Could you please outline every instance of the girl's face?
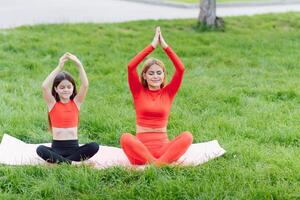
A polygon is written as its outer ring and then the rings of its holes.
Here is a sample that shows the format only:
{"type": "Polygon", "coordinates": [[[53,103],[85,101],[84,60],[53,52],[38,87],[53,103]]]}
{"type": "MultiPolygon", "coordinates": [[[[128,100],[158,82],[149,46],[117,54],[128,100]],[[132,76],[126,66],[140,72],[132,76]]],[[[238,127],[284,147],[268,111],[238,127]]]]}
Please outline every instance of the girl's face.
{"type": "Polygon", "coordinates": [[[160,87],[164,80],[164,74],[163,69],[159,66],[155,64],[154,64],[143,74],[143,78],[147,81],[148,87],[150,89],[160,89],[160,87]]]}
{"type": "Polygon", "coordinates": [[[72,95],[74,88],[71,82],[67,80],[64,80],[60,82],[57,86],[56,88],[55,86],[55,90],[58,94],[60,99],[66,100],[70,99],[71,94],[72,95]]]}

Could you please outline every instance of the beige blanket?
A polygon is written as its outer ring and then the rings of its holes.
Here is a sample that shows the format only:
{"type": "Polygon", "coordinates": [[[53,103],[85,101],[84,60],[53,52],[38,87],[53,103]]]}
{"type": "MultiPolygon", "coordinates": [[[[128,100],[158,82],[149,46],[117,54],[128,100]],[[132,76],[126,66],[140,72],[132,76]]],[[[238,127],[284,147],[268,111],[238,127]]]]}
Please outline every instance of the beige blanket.
{"type": "MultiPolygon", "coordinates": [[[[36,147],[42,144],[28,144],[18,139],[4,133],[0,147],[0,163],[10,165],[32,165],[45,164],[46,162],[39,157],[36,152],[36,147]]],[[[182,165],[199,165],[204,163],[210,160],[218,157],[224,154],[225,150],[220,146],[217,140],[212,140],[212,141],[194,144],[192,144],[185,154],[176,162],[182,165]]],[[[105,146],[100,145],[99,151],[90,159],[96,163],[96,168],[105,168],[115,166],[121,166],[130,167],[131,165],[128,160],[122,149],[117,147],[105,146]]],[[[42,145],[50,146],[50,142],[42,145]]]]}

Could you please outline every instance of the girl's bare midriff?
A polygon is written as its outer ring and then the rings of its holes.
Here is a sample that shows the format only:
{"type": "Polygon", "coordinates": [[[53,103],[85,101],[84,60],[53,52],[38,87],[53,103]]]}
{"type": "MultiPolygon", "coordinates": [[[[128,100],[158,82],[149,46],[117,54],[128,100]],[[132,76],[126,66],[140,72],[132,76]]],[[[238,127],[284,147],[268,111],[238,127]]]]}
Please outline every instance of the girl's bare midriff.
{"type": "Polygon", "coordinates": [[[77,127],[67,128],[60,128],[52,127],[53,140],[76,140],[78,139],[77,132],[77,127]]]}

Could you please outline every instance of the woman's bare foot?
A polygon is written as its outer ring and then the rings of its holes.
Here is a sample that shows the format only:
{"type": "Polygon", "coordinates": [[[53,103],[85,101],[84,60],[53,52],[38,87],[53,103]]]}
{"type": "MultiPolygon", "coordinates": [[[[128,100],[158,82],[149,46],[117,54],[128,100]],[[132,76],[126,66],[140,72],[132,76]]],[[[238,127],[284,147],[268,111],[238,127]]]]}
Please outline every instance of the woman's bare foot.
{"type": "Polygon", "coordinates": [[[157,159],[153,164],[155,165],[153,166],[159,167],[163,167],[169,165],[169,163],[166,163],[159,160],[161,159],[157,159]]]}

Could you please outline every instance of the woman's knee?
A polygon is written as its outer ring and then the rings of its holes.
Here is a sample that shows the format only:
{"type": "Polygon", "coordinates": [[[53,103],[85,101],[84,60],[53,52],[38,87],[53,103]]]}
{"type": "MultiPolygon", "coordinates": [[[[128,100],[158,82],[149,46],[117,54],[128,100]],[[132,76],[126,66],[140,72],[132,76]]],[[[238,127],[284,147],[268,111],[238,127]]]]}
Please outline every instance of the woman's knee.
{"type": "Polygon", "coordinates": [[[193,141],[193,135],[188,131],[183,132],[181,133],[181,137],[185,139],[184,140],[188,143],[192,143],[193,141]]]}
{"type": "Polygon", "coordinates": [[[132,139],[133,135],[129,133],[125,133],[121,135],[123,136],[120,137],[120,142],[121,146],[125,145],[126,144],[132,139]]]}

